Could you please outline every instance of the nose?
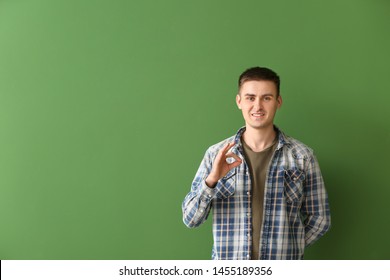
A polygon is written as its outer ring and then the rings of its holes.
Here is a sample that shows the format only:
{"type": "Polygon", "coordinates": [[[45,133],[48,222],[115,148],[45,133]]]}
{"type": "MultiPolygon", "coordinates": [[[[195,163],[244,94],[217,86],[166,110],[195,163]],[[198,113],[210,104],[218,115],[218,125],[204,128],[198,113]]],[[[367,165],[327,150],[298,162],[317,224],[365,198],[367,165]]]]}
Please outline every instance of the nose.
{"type": "Polygon", "coordinates": [[[262,110],[263,108],[263,103],[261,99],[262,98],[260,98],[256,100],[255,105],[255,109],[258,110],[262,110]]]}

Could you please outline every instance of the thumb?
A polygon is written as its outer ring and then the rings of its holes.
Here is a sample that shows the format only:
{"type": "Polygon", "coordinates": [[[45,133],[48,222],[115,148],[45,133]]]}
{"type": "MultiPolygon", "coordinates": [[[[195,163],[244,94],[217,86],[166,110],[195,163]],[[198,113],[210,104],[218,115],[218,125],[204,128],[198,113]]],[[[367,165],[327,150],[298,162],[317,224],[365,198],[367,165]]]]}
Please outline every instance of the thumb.
{"type": "Polygon", "coordinates": [[[242,160],[240,159],[236,159],[233,163],[229,164],[229,169],[232,169],[240,165],[241,163],[242,165],[242,160]]]}

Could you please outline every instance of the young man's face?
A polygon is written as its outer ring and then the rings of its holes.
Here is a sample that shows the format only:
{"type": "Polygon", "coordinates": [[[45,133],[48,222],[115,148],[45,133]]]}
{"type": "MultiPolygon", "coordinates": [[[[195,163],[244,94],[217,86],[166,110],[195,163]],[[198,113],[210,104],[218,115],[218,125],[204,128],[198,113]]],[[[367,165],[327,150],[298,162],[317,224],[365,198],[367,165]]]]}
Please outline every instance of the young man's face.
{"type": "Polygon", "coordinates": [[[263,129],[273,127],[273,122],[276,111],[282,104],[282,99],[279,95],[277,98],[277,89],[275,83],[271,81],[246,81],[241,86],[239,93],[236,97],[236,102],[239,109],[241,110],[247,126],[257,129],[263,129]]]}

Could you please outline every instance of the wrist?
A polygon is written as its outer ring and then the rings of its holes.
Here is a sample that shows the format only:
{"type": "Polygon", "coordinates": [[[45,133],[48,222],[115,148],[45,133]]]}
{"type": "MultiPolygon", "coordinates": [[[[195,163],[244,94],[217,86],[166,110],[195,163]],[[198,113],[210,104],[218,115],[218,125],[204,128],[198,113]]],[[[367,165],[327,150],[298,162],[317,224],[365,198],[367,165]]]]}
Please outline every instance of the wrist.
{"type": "Polygon", "coordinates": [[[213,188],[214,188],[218,181],[218,179],[214,178],[211,174],[206,178],[205,182],[208,187],[213,188]]]}

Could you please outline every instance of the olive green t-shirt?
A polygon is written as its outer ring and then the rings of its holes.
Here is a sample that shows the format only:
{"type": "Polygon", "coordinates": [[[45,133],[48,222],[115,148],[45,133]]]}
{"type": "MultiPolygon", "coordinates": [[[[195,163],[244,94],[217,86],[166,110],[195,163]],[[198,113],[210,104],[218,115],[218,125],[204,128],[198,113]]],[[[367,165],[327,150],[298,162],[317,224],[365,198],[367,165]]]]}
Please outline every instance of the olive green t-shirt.
{"type": "Polygon", "coordinates": [[[251,259],[259,259],[259,254],[260,234],[263,216],[263,212],[264,192],[266,175],[271,158],[276,147],[277,142],[276,138],[272,144],[272,145],[261,151],[257,152],[252,151],[248,145],[242,139],[244,154],[244,156],[249,168],[251,178],[252,186],[251,198],[252,212],[252,246],[251,259]]]}

